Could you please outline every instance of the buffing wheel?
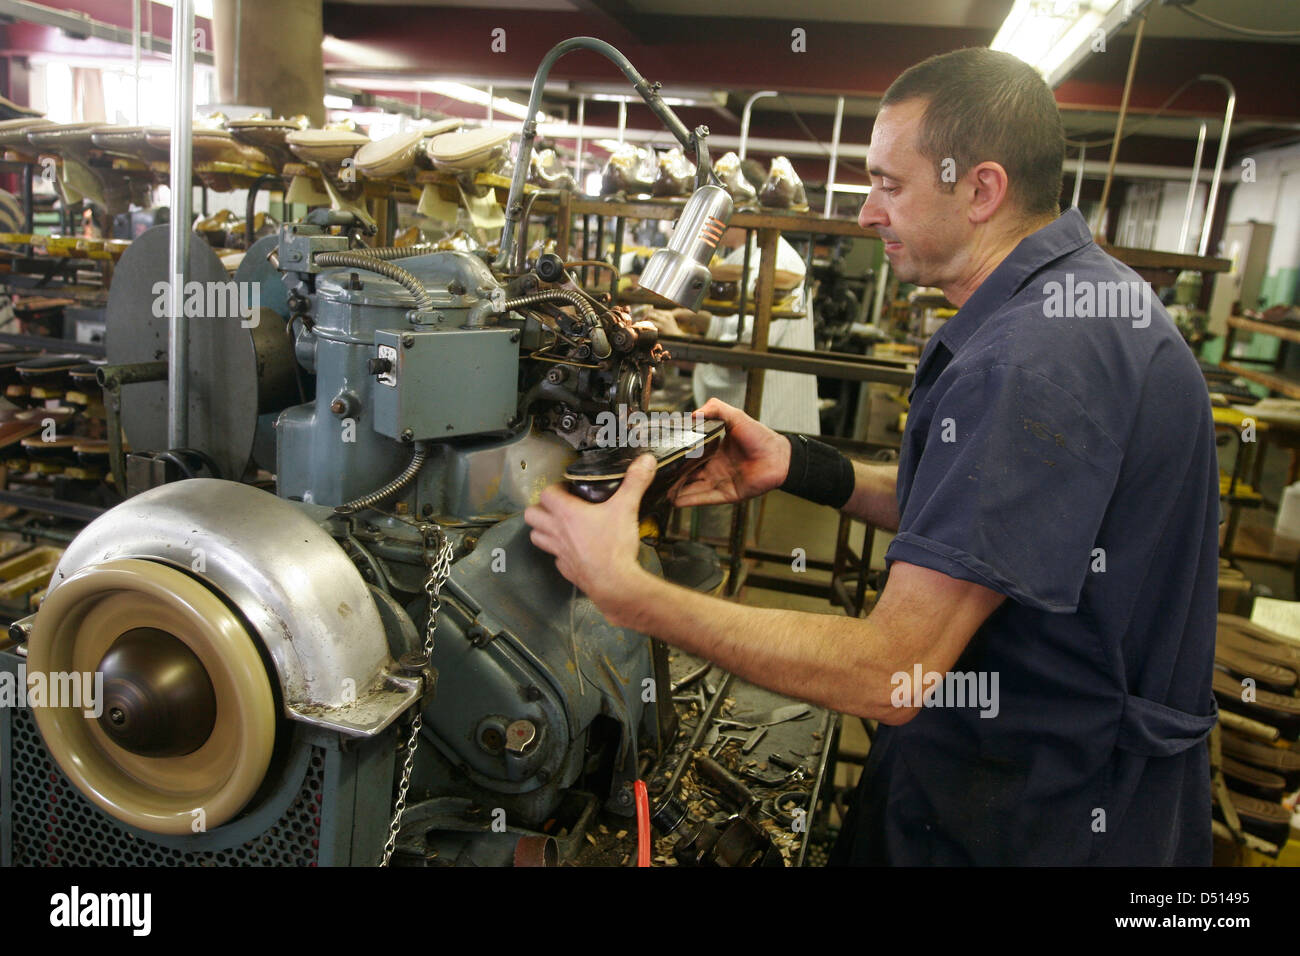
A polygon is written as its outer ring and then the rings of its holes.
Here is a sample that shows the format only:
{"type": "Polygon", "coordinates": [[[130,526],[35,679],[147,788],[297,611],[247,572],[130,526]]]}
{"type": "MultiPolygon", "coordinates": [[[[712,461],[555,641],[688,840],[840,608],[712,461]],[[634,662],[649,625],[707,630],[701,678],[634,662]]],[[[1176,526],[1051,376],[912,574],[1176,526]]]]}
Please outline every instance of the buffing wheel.
{"type": "Polygon", "coordinates": [[[51,755],[79,790],[111,816],[147,831],[165,834],[186,834],[222,825],[242,811],[262,783],[272,756],[277,715],[269,678],[254,641],[238,618],[217,595],[191,576],[161,563],[124,558],[84,568],[50,591],[37,618],[29,641],[28,674],[104,673],[102,715],[87,717],[85,706],[33,706],[34,716],[51,755]]]}

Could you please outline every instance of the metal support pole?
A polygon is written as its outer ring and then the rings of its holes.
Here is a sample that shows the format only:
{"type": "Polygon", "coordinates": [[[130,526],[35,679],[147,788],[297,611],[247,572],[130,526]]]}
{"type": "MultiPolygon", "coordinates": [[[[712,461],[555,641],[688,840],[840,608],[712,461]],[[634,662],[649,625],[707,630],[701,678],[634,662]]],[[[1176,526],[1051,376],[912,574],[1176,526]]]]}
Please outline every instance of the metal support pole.
{"type": "Polygon", "coordinates": [[[184,312],[184,290],[190,255],[192,187],[193,30],[194,0],[175,0],[172,23],[172,58],[175,98],[170,144],[170,226],[168,311],[169,316],[168,439],[170,448],[182,448],[188,445],[188,419],[189,401],[188,378],[188,322],[184,312]]]}
{"type": "Polygon", "coordinates": [[[493,121],[494,112],[493,108],[494,104],[494,86],[490,83],[487,87],[487,108],[485,125],[489,127],[492,125],[493,121]]]}
{"type": "Polygon", "coordinates": [[[743,335],[745,320],[748,311],[749,303],[748,291],[751,262],[753,232],[746,230],[739,292],[738,315],[736,334],[736,341],[740,342],[743,335]]]}
{"type": "MultiPolygon", "coordinates": [[[[754,296],[756,312],[750,348],[757,352],[767,352],[774,294],[774,283],[778,243],[780,234],[778,229],[763,228],[758,231],[758,241],[760,257],[759,273],[754,296]]],[[[745,413],[760,422],[764,387],[765,369],[753,368],[748,371],[745,396],[745,413]]],[[[740,319],[743,327],[743,315],[740,319]]]]}
{"type": "Polygon", "coordinates": [[[1203,154],[1203,149],[1207,132],[1207,123],[1202,121],[1200,125],[1194,161],[1177,251],[1183,254],[1186,250],[1186,243],[1190,229],[1190,221],[1197,189],[1203,154]]]}
{"type": "Polygon", "coordinates": [[[776,91],[767,90],[754,93],[747,99],[742,116],[738,153],[738,157],[743,160],[746,156],[748,136],[753,105],[758,99],[780,95],[776,91]]]}
{"type": "Polygon", "coordinates": [[[626,220],[622,217],[616,217],[614,221],[615,234],[612,258],[612,262],[615,271],[611,274],[610,283],[610,306],[617,306],[620,262],[623,251],[623,238],[626,220]]]}
{"type": "MultiPolygon", "coordinates": [[[[20,175],[22,186],[22,202],[24,218],[24,232],[29,235],[33,234],[34,212],[34,200],[33,187],[34,165],[28,164],[20,175]]],[[[28,251],[30,255],[30,247],[24,247],[28,251]]]]}
{"type": "Polygon", "coordinates": [[[1212,75],[1202,75],[1197,79],[1219,82],[1228,90],[1228,97],[1217,158],[1211,183],[1198,251],[1198,255],[1205,256],[1207,252],[1221,177],[1229,140],[1236,99],[1235,88],[1231,82],[1222,76],[1212,75]]]}
{"type": "Polygon", "coordinates": [[[134,88],[134,101],[133,122],[137,125],[143,125],[140,116],[140,89],[141,49],[141,31],[140,0],[133,0],[132,7],[132,49],[134,88]]]}
{"type": "Polygon", "coordinates": [[[585,188],[583,175],[584,157],[585,107],[586,93],[579,94],[577,117],[576,166],[575,184],[580,195],[585,195],[585,188]]]}
{"type": "Polygon", "coordinates": [[[618,141],[621,145],[625,139],[627,115],[627,104],[625,100],[620,99],[618,105],[618,141]]]}
{"type": "Polygon", "coordinates": [[[1084,174],[1086,147],[1081,146],[1080,148],[1072,199],[1071,204],[1072,208],[1078,208],[1081,195],[1081,188],[1084,174]]]}
{"type": "Polygon", "coordinates": [[[844,106],[844,96],[838,96],[837,100],[826,186],[826,195],[823,216],[829,219],[833,205],[837,163],[844,106]]]}
{"type": "Polygon", "coordinates": [[[872,310],[872,323],[878,326],[881,320],[883,312],[887,285],[889,278],[890,266],[888,258],[883,258],[879,274],[876,280],[872,310]]]}
{"type": "Polygon", "coordinates": [[[1105,214],[1119,148],[1137,61],[1144,32],[1146,20],[1145,16],[1139,19],[1129,63],[1113,140],[1106,177],[1103,188],[1100,207],[1099,225],[1105,221],[1105,214]]]}

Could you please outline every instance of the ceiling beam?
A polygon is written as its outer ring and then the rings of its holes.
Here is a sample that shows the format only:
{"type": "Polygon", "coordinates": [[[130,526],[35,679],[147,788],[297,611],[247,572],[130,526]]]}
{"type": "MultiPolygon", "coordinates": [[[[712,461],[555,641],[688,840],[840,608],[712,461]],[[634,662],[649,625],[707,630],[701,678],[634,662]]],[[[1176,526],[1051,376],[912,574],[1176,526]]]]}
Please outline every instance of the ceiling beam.
{"type": "MultiPolygon", "coordinates": [[[[362,50],[382,51],[389,68],[450,76],[492,76],[527,83],[548,48],[571,36],[592,34],[612,40],[643,74],[666,85],[708,86],[737,92],[770,89],[827,96],[879,97],[903,70],[930,55],[990,43],[993,31],[983,29],[818,21],[807,22],[806,53],[791,50],[792,21],[759,18],[681,17],[633,14],[626,0],[575,0],[583,9],[577,13],[515,10],[505,20],[496,9],[359,6],[325,2],[325,33],[358,45],[354,62],[328,57],[328,67],[369,69],[362,50]],[[489,34],[504,23],[509,47],[504,55],[490,52],[489,34]]],[[[1183,81],[1202,73],[1221,73],[1238,86],[1237,114],[1241,120],[1300,122],[1300,104],[1292,85],[1277,79],[1294,75],[1295,44],[1147,37],[1139,58],[1130,108],[1136,112],[1157,108],[1183,81]]],[[[1055,92],[1062,109],[1081,108],[1115,111],[1119,104],[1132,38],[1123,34],[1109,40],[1106,52],[1091,55],[1055,92]]],[[[618,82],[618,71],[600,56],[579,51],[558,61],[550,77],[554,82],[618,82]]],[[[1170,108],[1192,115],[1221,116],[1224,99],[1221,87],[1197,83],[1170,108]]]]}
{"type": "Polygon", "coordinates": [[[636,42],[639,14],[626,0],[569,0],[604,36],[607,41],[616,45],[636,42]]]}

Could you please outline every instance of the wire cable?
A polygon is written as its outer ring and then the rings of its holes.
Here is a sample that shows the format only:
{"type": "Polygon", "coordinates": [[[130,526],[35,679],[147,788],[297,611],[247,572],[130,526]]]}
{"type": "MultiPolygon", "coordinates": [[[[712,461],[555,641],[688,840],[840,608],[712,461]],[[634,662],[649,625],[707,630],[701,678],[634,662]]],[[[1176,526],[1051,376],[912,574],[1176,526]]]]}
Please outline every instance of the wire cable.
{"type": "Polygon", "coordinates": [[[1223,30],[1245,36],[1259,38],[1289,39],[1300,38],[1300,31],[1274,31],[1240,26],[1218,20],[1208,15],[1181,4],[1174,4],[1175,9],[1198,20],[1223,30]]]}

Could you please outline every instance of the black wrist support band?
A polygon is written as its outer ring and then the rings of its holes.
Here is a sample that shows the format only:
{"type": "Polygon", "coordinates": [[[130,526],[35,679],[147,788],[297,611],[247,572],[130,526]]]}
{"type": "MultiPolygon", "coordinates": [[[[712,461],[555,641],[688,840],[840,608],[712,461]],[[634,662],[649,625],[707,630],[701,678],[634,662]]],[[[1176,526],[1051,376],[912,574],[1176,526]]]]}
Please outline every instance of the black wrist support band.
{"type": "Polygon", "coordinates": [[[832,447],[801,434],[782,433],[791,443],[790,465],[787,477],[779,489],[811,501],[839,509],[847,503],[855,488],[855,477],[852,463],[847,457],[832,447]]]}

